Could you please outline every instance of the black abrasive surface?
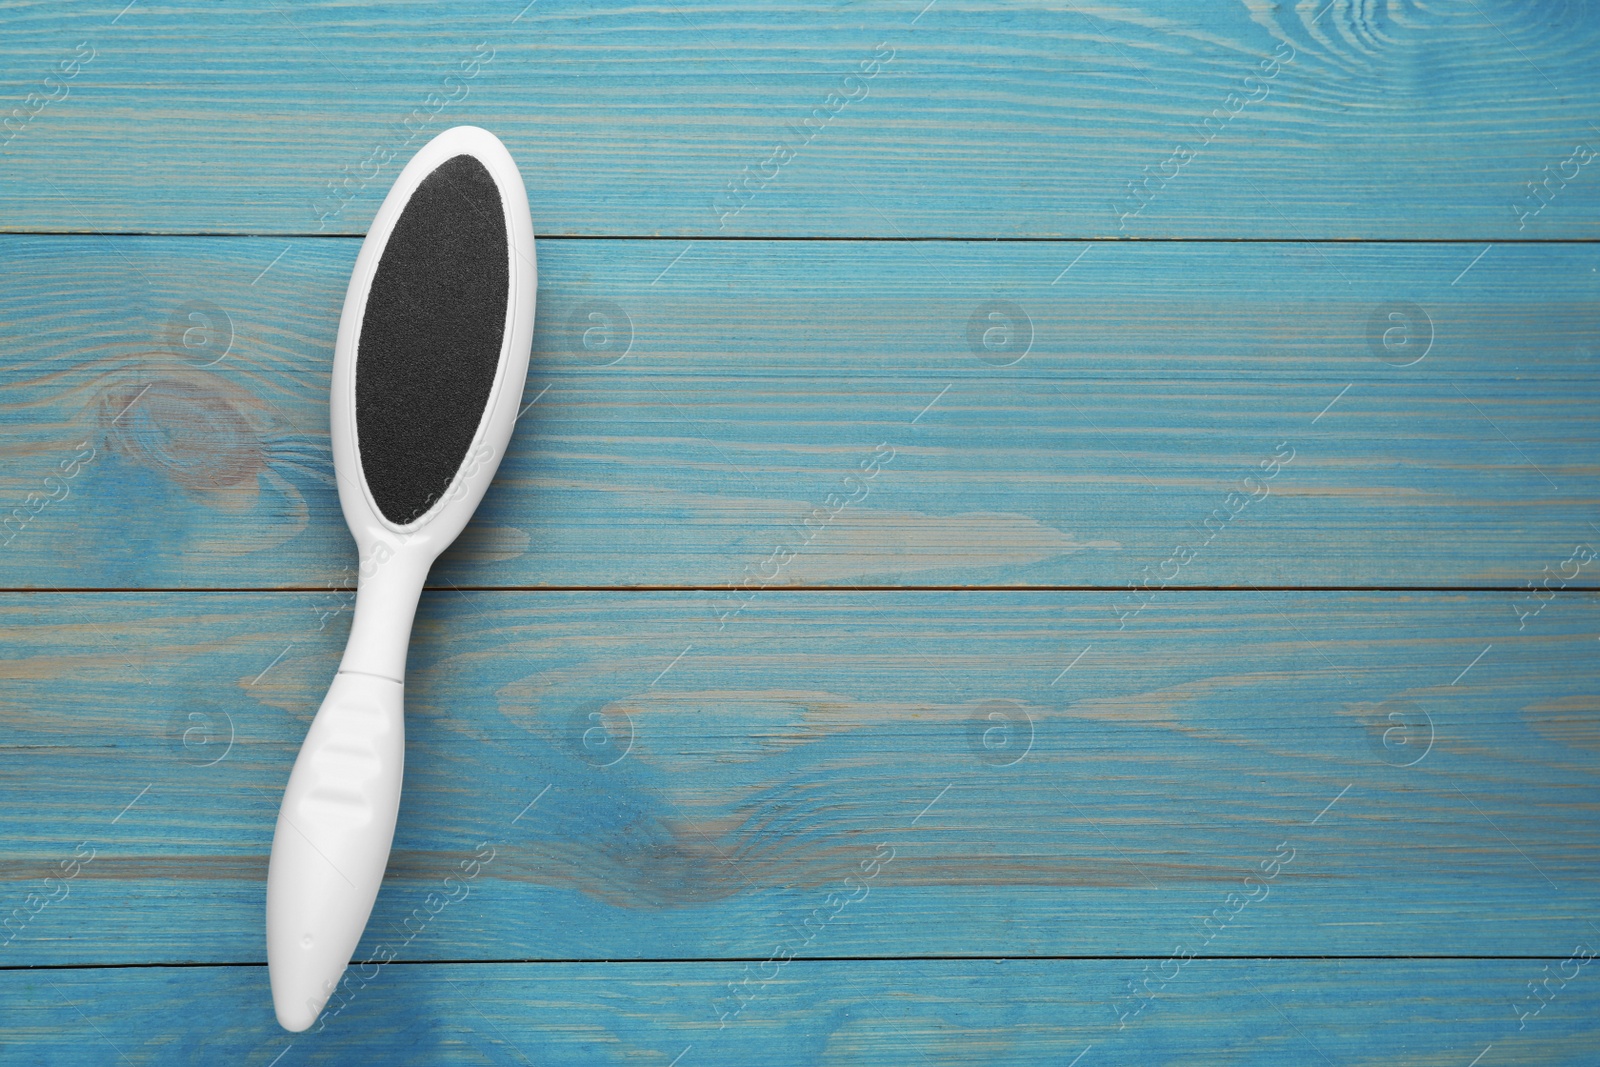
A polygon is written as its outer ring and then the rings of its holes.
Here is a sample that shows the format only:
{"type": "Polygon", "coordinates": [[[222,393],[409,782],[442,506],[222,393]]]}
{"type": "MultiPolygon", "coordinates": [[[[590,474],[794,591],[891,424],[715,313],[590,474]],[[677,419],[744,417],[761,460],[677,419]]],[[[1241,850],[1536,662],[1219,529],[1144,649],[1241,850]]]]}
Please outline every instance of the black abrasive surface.
{"type": "Polygon", "coordinates": [[[501,201],[493,179],[477,159],[462,154],[447,161],[423,180],[402,212],[378,264],[365,309],[358,345],[355,388],[357,442],[366,483],[383,516],[400,526],[415,521],[443,496],[464,460],[484,412],[496,374],[508,301],[509,260],[501,201]]]}

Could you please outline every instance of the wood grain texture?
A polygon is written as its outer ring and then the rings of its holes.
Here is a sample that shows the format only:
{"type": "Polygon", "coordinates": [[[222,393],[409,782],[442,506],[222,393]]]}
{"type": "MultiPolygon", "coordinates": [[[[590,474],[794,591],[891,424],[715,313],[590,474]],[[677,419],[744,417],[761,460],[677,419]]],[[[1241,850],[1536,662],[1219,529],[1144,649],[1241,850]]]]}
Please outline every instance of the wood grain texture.
{"type": "MultiPolygon", "coordinates": [[[[1600,305],[1600,254],[1592,244],[1498,245],[1482,256],[1462,245],[1107,244],[545,241],[529,407],[476,523],[434,571],[438,586],[1104,585],[1146,582],[1209,586],[1522,586],[1556,572],[1578,544],[1600,540],[1595,308],[1600,305]],[[1241,486],[1282,447],[1294,457],[1234,520],[1209,522],[1241,486]],[[894,451],[867,483],[857,480],[881,444],[894,451]],[[1164,566],[1182,544],[1195,558],[1164,566]],[[794,558],[765,564],[784,545],[794,558]]],[[[12,236],[0,240],[4,365],[0,484],[11,520],[0,540],[0,583],[17,587],[340,587],[353,578],[353,549],[338,508],[326,438],[328,364],[356,241],[12,236]]],[[[1592,588],[1599,567],[1555,579],[1592,588]]]]}
{"type": "Polygon", "coordinates": [[[1481,1065],[1585,1065],[1599,1039],[1600,985],[1589,962],[1520,1030],[1517,1006],[1529,983],[1556,971],[1562,960],[1192,961],[1168,994],[1119,1032],[1111,1003],[1131,972],[1128,961],[995,961],[789,962],[728,1026],[719,1028],[713,1001],[740,973],[741,963],[646,964],[430,965],[378,968],[320,1032],[287,1036],[271,1021],[265,967],[0,972],[0,1010],[11,1023],[8,1051],[26,1063],[233,1064],[269,1067],[276,1055],[296,1064],[562,1064],[737,1065],[1041,1063],[1094,1067],[1165,1062],[1233,1067],[1303,1063],[1464,1067],[1482,1053],[1481,1065]]]}
{"type": "Polygon", "coordinates": [[[47,231],[363,233],[403,159],[435,131],[467,122],[502,135],[529,181],[538,232],[563,234],[816,236],[1422,238],[1600,237],[1600,160],[1575,161],[1574,146],[1596,147],[1600,85],[1591,75],[1600,14],[1579,2],[1196,4],[1186,0],[1075,4],[904,0],[876,5],[726,2],[596,6],[545,2],[362,6],[325,2],[244,9],[207,4],[9,5],[0,42],[7,108],[27,108],[0,159],[0,226],[47,231]],[[83,44],[94,55],[66,82],[43,82],[83,44]],[[1131,219],[1123,216],[1137,180],[1148,205],[1131,219]],[[726,194],[729,182],[745,182],[741,202],[726,194]]]}
{"type": "MultiPolygon", "coordinates": [[[[406,960],[760,958],[804,929],[802,956],[1166,956],[1177,943],[1203,943],[1206,955],[1553,955],[1589,933],[1600,891],[1596,597],[1566,593],[1520,631],[1509,594],[1183,593],[1158,601],[1119,630],[1109,592],[774,593],[719,629],[702,594],[486,592],[426,594],[409,664],[407,777],[390,872],[367,933],[366,952],[386,945],[406,960]],[[478,849],[488,852],[459,905],[437,905],[478,849]],[[1220,929],[1204,924],[1220,908],[1240,913],[1220,929]]],[[[11,651],[0,687],[0,839],[9,909],[82,844],[94,857],[0,951],[0,964],[259,961],[263,880],[275,809],[295,750],[336,664],[348,619],[297,593],[8,594],[0,602],[11,651]]]]}
{"type": "Polygon", "coordinates": [[[792,2],[214,5],[112,1],[104,6],[16,2],[0,8],[0,823],[0,1060],[10,1063],[1060,1064],[1592,1064],[1600,1039],[1600,656],[1600,346],[1600,7],[1582,0],[792,2]],[[435,132],[463,122],[494,129],[523,167],[540,241],[539,323],[525,412],[495,488],[424,594],[408,678],[408,777],[391,866],[359,956],[399,962],[353,969],[323,1032],[288,1038],[272,1023],[262,941],[266,855],[284,779],[347,632],[354,561],[333,488],[325,408],[336,321],[360,237],[405,158],[435,132]]]}

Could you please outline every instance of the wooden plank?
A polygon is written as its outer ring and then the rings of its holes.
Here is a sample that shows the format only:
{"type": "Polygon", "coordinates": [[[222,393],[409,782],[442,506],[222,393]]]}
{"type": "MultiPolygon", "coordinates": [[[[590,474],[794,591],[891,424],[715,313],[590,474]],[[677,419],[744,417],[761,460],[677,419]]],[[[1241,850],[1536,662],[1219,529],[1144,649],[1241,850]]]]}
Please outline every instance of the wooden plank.
{"type": "MultiPolygon", "coordinates": [[[[1600,288],[1596,244],[1471,247],[1448,244],[1295,245],[1235,243],[1069,245],[965,243],[546,241],[530,403],[496,485],[467,535],[434,572],[441,586],[1108,585],[1294,586],[1594,584],[1599,567],[1563,568],[1579,543],[1596,544],[1600,478],[1594,336],[1600,288]],[[1023,358],[983,347],[986,307],[1032,334],[1023,358]],[[1277,454],[1294,458],[1245,505],[1230,497],[1277,454]]],[[[7,587],[340,587],[353,577],[352,548],[336,503],[326,436],[327,370],[355,241],[11,236],[0,241],[8,287],[0,295],[6,363],[0,374],[0,491],[8,508],[0,580],[7,587]]]]}
{"type": "Polygon", "coordinates": [[[0,223],[9,230],[258,233],[363,232],[402,160],[432,133],[459,122],[484,125],[503,136],[528,177],[539,232],[590,235],[1381,238],[1501,239],[1600,237],[1598,83],[1590,70],[1600,19],[1582,5],[1415,6],[1378,18],[1364,5],[1300,2],[1278,6],[1139,0],[1114,5],[910,0],[871,7],[711,0],[664,7],[494,3],[349,7],[328,1],[246,11],[198,3],[80,8],[42,3],[9,7],[1,46],[6,73],[0,223]]]}
{"type": "Polygon", "coordinates": [[[1194,960],[1146,1011],[1117,1028],[1118,991],[1141,975],[1137,960],[788,962],[767,982],[754,981],[744,1010],[719,1029],[717,998],[742,975],[739,962],[648,964],[484,964],[369,967],[367,983],[352,978],[343,1008],[313,1033],[285,1035],[272,1020],[264,967],[0,971],[0,1009],[7,1020],[7,1045],[19,1062],[52,1065],[96,1060],[132,1064],[225,1062],[267,1067],[281,1054],[284,1063],[571,1064],[901,1064],[914,1063],[1075,1064],[1080,1067],[1167,1062],[1235,1067],[1285,1063],[1364,1063],[1445,1067],[1527,1065],[1589,1064],[1600,1033],[1600,983],[1594,978],[1594,934],[1586,934],[1581,952],[1551,960],[1194,960]],[[1541,1012],[1525,1017],[1528,985],[1551,978],[1541,1012]]]}
{"type": "MultiPolygon", "coordinates": [[[[1193,939],[1215,955],[1548,955],[1567,952],[1600,901],[1600,713],[1594,643],[1600,599],[1564,594],[1520,629],[1511,594],[1181,593],[1159,599],[1120,628],[1113,593],[1027,592],[768,593],[720,629],[704,594],[488,592],[425,595],[408,673],[408,769],[395,852],[367,937],[411,960],[764,958],[773,943],[805,930],[803,956],[1160,956],[1193,939]],[[440,891],[472,903],[439,906],[440,891]],[[1240,914],[1208,928],[1220,908],[1240,914]]],[[[335,667],[348,617],[301,593],[6,594],[0,604],[11,653],[0,667],[0,872],[8,910],[28,904],[63,860],[92,853],[0,950],[2,965],[259,961],[266,858],[281,788],[306,725],[335,667]]]]}

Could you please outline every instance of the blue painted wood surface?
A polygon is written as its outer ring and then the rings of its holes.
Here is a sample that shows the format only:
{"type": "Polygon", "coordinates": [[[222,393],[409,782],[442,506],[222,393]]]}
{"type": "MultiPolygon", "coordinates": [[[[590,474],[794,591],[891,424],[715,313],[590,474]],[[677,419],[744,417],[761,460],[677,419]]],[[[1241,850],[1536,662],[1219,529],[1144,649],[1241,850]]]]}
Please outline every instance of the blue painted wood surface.
{"type": "MultiPolygon", "coordinates": [[[[773,585],[1126,585],[1150,567],[1166,584],[1213,586],[1519,586],[1559,567],[1598,516],[1595,309],[1600,303],[1600,245],[1581,243],[1493,247],[1448,244],[816,242],[559,241],[542,244],[540,308],[527,412],[476,527],[438,566],[436,581],[461,586],[728,586],[755,577],[773,585]],[[996,354],[967,338],[970,317],[1003,297],[1032,344],[996,354]],[[1289,461],[1223,531],[1206,520],[1280,447],[1289,461]],[[776,573],[755,573],[786,535],[805,549],[776,573]],[[881,444],[894,452],[870,484],[848,483],[881,444]],[[1177,572],[1161,566],[1181,543],[1198,554],[1177,572]]],[[[21,413],[0,443],[0,486],[16,507],[34,493],[59,496],[1,539],[0,573],[11,587],[326,587],[350,581],[355,563],[332,483],[327,437],[328,358],[357,241],[114,237],[85,265],[80,237],[0,239],[0,260],[16,283],[0,295],[11,362],[0,370],[0,397],[21,413]],[[78,452],[91,457],[58,491],[44,480],[78,452]],[[71,316],[59,313],[64,290],[83,303],[71,316]]],[[[1600,565],[1564,578],[1592,589],[1600,565]]]]}
{"type": "Polygon", "coordinates": [[[1600,557],[1599,86],[1592,73],[1600,10],[1585,2],[1005,3],[748,4],[155,5],[100,6],[14,3],[0,16],[0,1044],[4,1063],[1132,1063],[1592,1064],[1600,929],[1600,557]],[[353,970],[324,1031],[292,1040],[272,1023],[261,946],[267,837],[290,760],[340,653],[354,564],[332,487],[325,407],[333,332],[359,239],[404,157],[434,131],[465,121],[499,132],[527,175],[540,243],[539,319],[526,410],[496,487],[425,593],[412,654],[407,785],[390,873],[360,954],[399,962],[353,970]],[[459,897],[443,878],[478,861],[459,897]]]}
{"type": "Polygon", "coordinates": [[[4,51],[8,97],[50,96],[5,148],[0,223],[6,230],[362,234],[404,158],[434,132],[464,122],[501,131],[528,179],[537,232],[575,235],[1020,238],[1543,239],[1600,236],[1600,160],[1573,150],[1595,140],[1600,91],[1591,63],[1600,35],[1592,6],[1579,0],[1470,0],[1253,4],[1175,0],[1073,4],[904,0],[834,4],[701,0],[668,6],[511,1],[429,5],[311,3],[258,7],[196,3],[73,6],[41,1],[8,9],[4,51]],[[82,45],[94,56],[58,88],[42,81],[82,45]]]}
{"type": "MultiPolygon", "coordinates": [[[[408,673],[408,774],[391,870],[368,939],[374,953],[458,864],[487,845],[473,912],[451,911],[399,954],[402,959],[715,959],[760,953],[886,847],[893,855],[861,903],[827,926],[809,956],[1117,956],[1163,954],[1283,845],[1296,856],[1214,951],[1229,955],[1545,955],[1582,936],[1600,898],[1595,839],[1579,834],[1600,798],[1595,597],[1565,594],[1520,629],[1510,593],[1191,592],[1155,602],[1120,629],[1113,592],[774,592],[720,628],[699,593],[436,591],[426,595],[408,673]]],[[[331,595],[208,593],[7,594],[0,602],[15,661],[1,703],[8,791],[0,836],[9,864],[39,880],[84,838],[96,852],[67,892],[7,945],[1,963],[241,962],[258,958],[261,883],[282,774],[337,663],[349,617],[331,595]]]]}
{"type": "Polygon", "coordinates": [[[1532,960],[1192,960],[1146,1010],[1119,1023],[1119,992],[1140,973],[1123,960],[790,961],[774,974],[752,962],[652,964],[467,964],[374,967],[320,1032],[290,1037],[252,1007],[267,991],[261,967],[107,969],[0,973],[0,1011],[28,1022],[9,1049],[28,1063],[239,1064],[370,1062],[379,1032],[383,1062],[406,1065],[647,1064],[804,1065],[819,1063],[992,1063],[1014,1065],[1097,1062],[1134,1067],[1154,1062],[1255,1066],[1294,1063],[1468,1064],[1477,1054],[1511,1063],[1591,1063],[1600,1004],[1595,962],[1565,953],[1550,965],[1532,960]],[[717,1001],[745,980],[752,973],[745,1009],[722,1026],[717,1001]],[[1552,996],[1540,1003],[1523,987],[1549,978],[1552,996]]]}

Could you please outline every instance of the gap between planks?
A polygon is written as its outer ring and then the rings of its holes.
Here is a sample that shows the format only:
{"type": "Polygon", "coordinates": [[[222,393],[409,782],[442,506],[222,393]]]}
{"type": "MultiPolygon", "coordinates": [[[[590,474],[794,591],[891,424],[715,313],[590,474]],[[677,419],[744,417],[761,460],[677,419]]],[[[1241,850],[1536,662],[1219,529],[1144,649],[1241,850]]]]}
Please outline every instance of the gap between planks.
{"type": "MultiPolygon", "coordinates": [[[[715,957],[571,958],[457,958],[404,960],[396,958],[387,962],[391,966],[618,965],[681,965],[767,962],[767,957],[715,957]]],[[[1161,955],[912,955],[904,956],[792,956],[795,962],[858,962],[867,963],[926,962],[1120,962],[1164,961],[1170,957],[1161,955]]],[[[1351,962],[1358,961],[1562,961],[1565,955],[1410,954],[1393,956],[1365,954],[1344,955],[1274,954],[1266,955],[1195,955],[1192,960],[1351,962]]],[[[266,968],[267,962],[254,961],[25,964],[0,966],[0,971],[77,971],[168,968],[175,969],[266,968]]]]}
{"type": "MultiPolygon", "coordinates": [[[[560,234],[534,234],[537,241],[630,241],[716,243],[804,243],[808,242],[902,244],[928,243],[993,244],[1068,244],[1075,243],[1343,245],[1579,245],[1600,243],[1600,238],[1516,238],[1492,237],[1360,238],[1202,237],[1119,237],[1097,236],[1015,237],[981,238],[951,235],[921,236],[841,236],[658,234],[625,235],[564,233],[560,234]]],[[[364,240],[366,233],[274,231],[227,232],[209,231],[90,230],[0,229],[0,237],[140,237],[171,238],[364,240]]]]}
{"type": "MultiPolygon", "coordinates": [[[[1192,585],[1163,587],[1162,592],[1183,593],[1247,592],[1258,593],[1374,593],[1465,594],[1526,592],[1526,586],[1481,585],[1477,586],[1435,585],[1343,585],[1271,586],[1249,585],[1192,585]]],[[[795,585],[763,587],[763,593],[904,593],[927,592],[1027,593],[1069,592],[1078,593],[1126,593],[1127,585],[907,585],[877,586],[844,584],[840,585],[795,585]]],[[[62,587],[58,586],[0,587],[0,594],[92,594],[277,593],[290,594],[331,592],[327,585],[303,586],[62,587]]],[[[488,586],[451,584],[446,586],[424,585],[425,592],[632,593],[667,593],[728,592],[728,585],[498,585],[488,586]]],[[[1600,586],[1569,586],[1551,593],[1574,596],[1600,593],[1600,586]]],[[[336,586],[331,591],[352,591],[354,586],[336,586]]]]}

